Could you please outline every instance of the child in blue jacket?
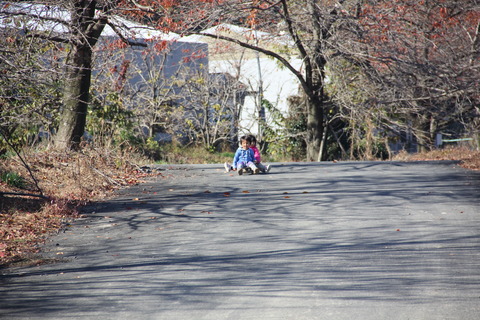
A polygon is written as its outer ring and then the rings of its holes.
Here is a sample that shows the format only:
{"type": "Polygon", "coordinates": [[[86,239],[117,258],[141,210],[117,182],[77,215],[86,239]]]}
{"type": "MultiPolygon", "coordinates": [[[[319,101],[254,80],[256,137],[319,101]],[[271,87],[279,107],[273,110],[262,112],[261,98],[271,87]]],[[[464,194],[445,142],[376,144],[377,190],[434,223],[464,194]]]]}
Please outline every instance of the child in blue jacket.
{"type": "Polygon", "coordinates": [[[244,171],[247,167],[251,169],[254,174],[259,173],[259,168],[255,164],[254,153],[252,149],[250,149],[251,140],[250,137],[243,136],[240,138],[240,142],[241,146],[237,150],[234,157],[233,162],[231,166],[226,162],[225,164],[225,168],[228,173],[231,170],[237,171],[239,175],[242,175],[244,171]]]}

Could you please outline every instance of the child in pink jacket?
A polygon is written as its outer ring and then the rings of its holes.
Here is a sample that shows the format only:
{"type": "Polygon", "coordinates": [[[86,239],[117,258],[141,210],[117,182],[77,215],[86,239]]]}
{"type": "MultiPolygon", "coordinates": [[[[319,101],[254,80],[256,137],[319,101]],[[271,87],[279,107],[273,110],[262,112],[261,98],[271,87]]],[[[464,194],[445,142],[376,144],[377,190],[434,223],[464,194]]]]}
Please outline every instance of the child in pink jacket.
{"type": "Polygon", "coordinates": [[[250,150],[251,148],[254,152],[254,157],[255,161],[254,162],[255,164],[259,169],[261,171],[264,173],[268,173],[269,172],[271,167],[270,165],[264,166],[261,162],[261,156],[259,151],[257,147],[256,146],[257,141],[255,136],[253,135],[249,135],[250,141],[251,141],[250,146],[250,150]]]}

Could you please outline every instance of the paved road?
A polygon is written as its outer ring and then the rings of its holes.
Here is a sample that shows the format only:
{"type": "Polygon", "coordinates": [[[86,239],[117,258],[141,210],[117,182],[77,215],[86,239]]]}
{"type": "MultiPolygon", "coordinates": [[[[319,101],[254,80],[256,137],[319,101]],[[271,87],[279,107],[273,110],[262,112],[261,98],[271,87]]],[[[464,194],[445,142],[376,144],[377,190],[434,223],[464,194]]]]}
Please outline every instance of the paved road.
{"type": "Polygon", "coordinates": [[[88,207],[86,216],[47,243],[44,259],[59,259],[56,263],[14,269],[3,275],[0,290],[0,317],[7,319],[241,319],[422,319],[480,319],[480,174],[466,171],[449,162],[423,163],[369,162],[346,162],[342,163],[293,163],[277,164],[269,175],[238,175],[224,173],[218,166],[206,165],[167,167],[156,181],[120,191],[117,197],[88,207]]]}

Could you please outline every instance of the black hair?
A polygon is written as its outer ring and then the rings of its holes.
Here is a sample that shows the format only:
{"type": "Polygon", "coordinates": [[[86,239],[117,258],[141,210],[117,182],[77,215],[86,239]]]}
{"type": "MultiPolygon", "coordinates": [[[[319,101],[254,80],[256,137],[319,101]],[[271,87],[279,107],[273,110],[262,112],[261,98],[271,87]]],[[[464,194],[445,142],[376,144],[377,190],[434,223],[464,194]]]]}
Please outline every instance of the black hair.
{"type": "Polygon", "coordinates": [[[250,134],[248,137],[250,138],[250,142],[254,142],[257,143],[256,137],[255,136],[250,134]]]}
{"type": "Polygon", "coordinates": [[[245,140],[250,143],[252,142],[251,136],[250,135],[246,136],[248,135],[244,135],[240,137],[240,142],[241,142],[245,140]]]}

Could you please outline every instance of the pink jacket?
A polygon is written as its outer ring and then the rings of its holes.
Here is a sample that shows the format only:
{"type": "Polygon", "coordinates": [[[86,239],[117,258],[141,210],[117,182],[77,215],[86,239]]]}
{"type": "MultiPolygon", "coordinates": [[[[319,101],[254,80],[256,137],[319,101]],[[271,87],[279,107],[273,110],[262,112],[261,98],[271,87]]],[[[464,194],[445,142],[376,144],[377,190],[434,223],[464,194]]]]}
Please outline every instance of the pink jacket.
{"type": "Polygon", "coordinates": [[[254,152],[254,158],[256,162],[260,163],[261,161],[261,156],[259,151],[257,147],[255,145],[254,147],[250,147],[254,152]]]}

